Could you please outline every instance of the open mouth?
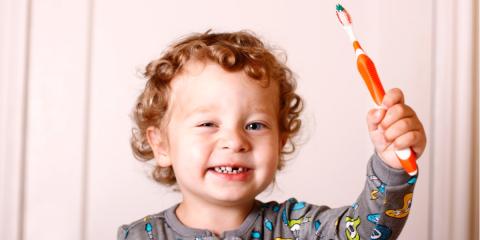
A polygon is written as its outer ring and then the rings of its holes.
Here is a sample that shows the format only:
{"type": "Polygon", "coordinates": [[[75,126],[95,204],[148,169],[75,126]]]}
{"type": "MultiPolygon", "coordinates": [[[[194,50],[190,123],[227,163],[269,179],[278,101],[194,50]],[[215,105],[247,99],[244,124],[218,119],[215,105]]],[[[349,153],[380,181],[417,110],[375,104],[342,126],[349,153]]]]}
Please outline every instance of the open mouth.
{"type": "Polygon", "coordinates": [[[251,169],[243,167],[238,167],[232,166],[234,167],[228,166],[219,166],[215,167],[209,168],[209,170],[212,170],[219,173],[228,174],[239,174],[247,172],[251,170],[251,169]]]}

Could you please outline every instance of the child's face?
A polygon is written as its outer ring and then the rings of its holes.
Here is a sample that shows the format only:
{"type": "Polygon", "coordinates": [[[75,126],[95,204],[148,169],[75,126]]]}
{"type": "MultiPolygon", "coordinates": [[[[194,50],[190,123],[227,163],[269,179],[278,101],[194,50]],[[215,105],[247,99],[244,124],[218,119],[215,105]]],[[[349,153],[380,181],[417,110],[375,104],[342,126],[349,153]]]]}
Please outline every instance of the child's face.
{"type": "MultiPolygon", "coordinates": [[[[207,201],[211,203],[226,205],[244,203],[253,199],[271,183],[274,177],[279,160],[282,141],[279,136],[278,119],[279,106],[277,85],[273,82],[266,88],[260,86],[259,82],[250,78],[242,71],[232,73],[224,71],[219,65],[209,62],[190,62],[184,69],[182,74],[175,77],[171,83],[170,118],[167,129],[168,133],[168,139],[166,144],[153,145],[155,155],[161,166],[172,164],[179,187],[185,200],[207,201]],[[248,171],[240,174],[228,174],[216,172],[214,168],[229,165],[248,168],[248,171]]],[[[149,138],[155,142],[155,134],[150,134],[149,138]]]]}

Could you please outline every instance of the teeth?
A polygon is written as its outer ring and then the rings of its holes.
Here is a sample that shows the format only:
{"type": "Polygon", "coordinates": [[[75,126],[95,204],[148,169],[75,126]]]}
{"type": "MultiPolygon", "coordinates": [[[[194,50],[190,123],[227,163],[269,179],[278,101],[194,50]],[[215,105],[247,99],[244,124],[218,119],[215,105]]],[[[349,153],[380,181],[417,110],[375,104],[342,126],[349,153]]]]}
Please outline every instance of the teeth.
{"type": "Polygon", "coordinates": [[[228,174],[236,174],[241,173],[246,171],[248,169],[240,167],[235,169],[235,170],[231,167],[225,167],[221,166],[223,167],[215,167],[214,169],[216,172],[228,174]]]}

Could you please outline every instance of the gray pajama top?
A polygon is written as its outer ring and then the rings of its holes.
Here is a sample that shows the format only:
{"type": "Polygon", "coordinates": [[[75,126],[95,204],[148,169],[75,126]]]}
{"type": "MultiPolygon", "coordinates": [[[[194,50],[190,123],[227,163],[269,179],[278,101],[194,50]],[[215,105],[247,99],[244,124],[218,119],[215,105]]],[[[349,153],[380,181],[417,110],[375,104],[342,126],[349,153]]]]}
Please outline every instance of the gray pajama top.
{"type": "Polygon", "coordinates": [[[224,232],[220,237],[208,230],[191,228],[183,225],[175,215],[177,204],[159,213],[147,216],[128,225],[121,226],[118,230],[118,240],[158,240],[162,239],[181,240],[203,240],[224,239],[228,240],[261,239],[287,240],[294,239],[346,239],[350,240],[369,239],[396,239],[400,233],[408,217],[412,200],[412,195],[417,177],[411,177],[402,170],[390,168],[379,158],[377,154],[373,154],[367,166],[367,179],[363,190],[357,200],[352,205],[338,208],[331,208],[327,206],[320,206],[308,203],[291,198],[284,202],[280,203],[273,201],[265,203],[256,200],[255,206],[238,229],[224,232]]]}

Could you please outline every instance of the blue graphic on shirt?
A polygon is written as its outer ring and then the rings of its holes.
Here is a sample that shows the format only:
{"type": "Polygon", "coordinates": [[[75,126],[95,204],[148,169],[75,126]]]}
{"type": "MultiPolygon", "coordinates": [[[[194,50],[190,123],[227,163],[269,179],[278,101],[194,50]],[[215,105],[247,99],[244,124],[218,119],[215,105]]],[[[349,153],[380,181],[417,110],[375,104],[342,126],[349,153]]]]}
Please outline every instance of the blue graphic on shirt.
{"type": "Polygon", "coordinates": [[[293,209],[294,210],[299,210],[304,208],[305,206],[305,202],[298,202],[294,204],[293,209]]]}
{"type": "Polygon", "coordinates": [[[368,178],[374,185],[378,189],[380,193],[385,193],[385,190],[386,184],[385,184],[381,181],[380,180],[377,176],[373,175],[369,175],[371,176],[368,176],[368,178]]]}
{"type": "Polygon", "coordinates": [[[414,176],[410,178],[407,183],[410,185],[414,185],[416,183],[417,179],[417,178],[418,177],[414,176]]]}
{"type": "Polygon", "coordinates": [[[275,204],[272,208],[273,212],[278,212],[280,209],[280,205],[279,204],[275,204]]]}
{"type": "Polygon", "coordinates": [[[252,231],[251,236],[253,239],[261,239],[262,237],[261,233],[258,231],[252,231]]]}
{"type": "Polygon", "coordinates": [[[376,214],[371,214],[367,215],[367,220],[375,224],[377,224],[379,220],[380,216],[380,214],[378,213],[374,213],[376,214]]]}
{"type": "Polygon", "coordinates": [[[273,224],[270,220],[266,219],[265,219],[264,223],[266,228],[271,231],[273,230],[273,224]]]}
{"type": "Polygon", "coordinates": [[[377,224],[374,229],[371,235],[371,240],[387,240],[391,235],[392,231],[387,227],[386,226],[377,224]]]}
{"type": "Polygon", "coordinates": [[[288,225],[288,217],[287,216],[286,209],[284,209],[282,213],[282,220],[284,224],[288,225]]]}
{"type": "Polygon", "coordinates": [[[316,233],[318,231],[321,225],[321,222],[319,220],[315,220],[314,222],[314,226],[316,233]]]}
{"type": "Polygon", "coordinates": [[[352,209],[355,210],[358,208],[358,203],[356,202],[352,204],[352,209]]]}
{"type": "Polygon", "coordinates": [[[384,193],[385,193],[385,186],[386,186],[383,182],[378,188],[379,192],[384,193]]]}
{"type": "Polygon", "coordinates": [[[145,230],[147,233],[149,240],[153,240],[154,239],[153,236],[153,231],[152,233],[153,228],[151,224],[150,223],[146,223],[145,228],[145,230]]]}

